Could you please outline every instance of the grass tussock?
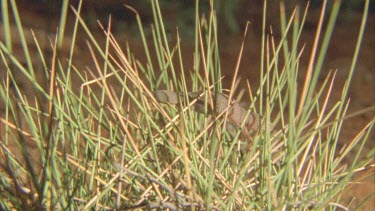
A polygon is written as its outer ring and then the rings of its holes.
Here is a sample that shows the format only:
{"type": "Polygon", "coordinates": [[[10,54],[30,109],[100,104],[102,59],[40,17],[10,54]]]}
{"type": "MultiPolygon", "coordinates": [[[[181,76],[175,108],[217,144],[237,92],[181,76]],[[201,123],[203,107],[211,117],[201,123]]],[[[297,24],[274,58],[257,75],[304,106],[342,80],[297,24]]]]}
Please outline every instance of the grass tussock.
{"type": "MultiPolygon", "coordinates": [[[[130,48],[120,45],[111,31],[111,22],[103,29],[106,39],[103,45],[99,43],[80,16],[81,4],[76,8],[63,4],[61,21],[55,38],[50,43],[52,55],[47,58],[40,47],[38,38],[34,37],[34,43],[26,43],[15,1],[2,1],[4,40],[0,41],[1,68],[7,72],[1,80],[0,93],[2,107],[0,121],[1,136],[0,161],[0,207],[6,210],[48,209],[118,209],[123,210],[160,208],[172,210],[255,210],[270,209],[297,210],[326,208],[333,209],[348,208],[340,199],[345,188],[353,182],[354,173],[374,168],[370,161],[375,152],[360,156],[375,122],[374,118],[342,149],[337,148],[343,123],[349,120],[347,95],[354,72],[366,22],[369,0],[366,4],[350,71],[339,102],[331,103],[331,97],[337,71],[331,71],[322,83],[318,83],[326,51],[339,10],[339,1],[335,1],[329,13],[323,4],[312,52],[305,52],[300,46],[300,37],[307,11],[297,7],[290,17],[286,17],[281,3],[281,40],[276,40],[263,30],[259,87],[249,87],[239,93],[250,93],[244,100],[251,102],[246,114],[258,113],[261,125],[248,137],[242,137],[242,125],[228,129],[228,117],[238,84],[238,70],[242,56],[243,44],[239,51],[237,67],[233,71],[233,79],[229,87],[223,87],[219,56],[215,14],[212,10],[204,19],[200,18],[198,4],[195,16],[194,66],[185,70],[178,32],[174,43],[170,42],[164,28],[164,23],[158,1],[151,1],[154,18],[150,37],[146,36],[139,14],[131,8],[136,16],[147,62],[142,63],[134,57],[130,48]],[[196,101],[189,98],[189,91],[201,91],[208,93],[203,107],[208,111],[215,107],[212,93],[226,93],[229,99],[227,109],[220,113],[194,112],[196,101]],[[88,54],[92,57],[92,65],[83,70],[74,66],[75,41],[78,35],[78,28],[86,33],[88,54]],[[69,56],[65,59],[60,54],[68,10],[76,15],[69,56]],[[8,10],[12,10],[26,63],[13,54],[8,10]],[[160,89],[183,93],[176,105],[163,104],[155,99],[152,92],[160,89]],[[38,58],[45,76],[44,83],[38,79],[29,48],[31,44],[36,46],[38,58]],[[310,57],[303,84],[296,80],[300,73],[300,58],[306,54],[310,57]],[[25,95],[22,83],[30,84],[27,88],[33,95],[25,95]],[[343,162],[354,153],[352,163],[343,162]],[[22,75],[26,81],[16,80],[16,75],[22,75]]],[[[268,6],[264,3],[263,29],[267,28],[265,19],[268,6]]],[[[367,112],[375,108],[368,108],[357,113],[367,112]]]]}

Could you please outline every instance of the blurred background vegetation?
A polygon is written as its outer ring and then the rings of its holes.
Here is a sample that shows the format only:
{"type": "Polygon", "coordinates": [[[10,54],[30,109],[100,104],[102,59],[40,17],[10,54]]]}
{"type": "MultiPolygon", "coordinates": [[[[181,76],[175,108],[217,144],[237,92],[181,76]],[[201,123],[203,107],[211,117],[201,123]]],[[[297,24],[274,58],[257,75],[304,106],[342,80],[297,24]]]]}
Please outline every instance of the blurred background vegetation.
{"type": "MultiPolygon", "coordinates": [[[[97,27],[97,20],[106,23],[109,16],[115,21],[113,25],[113,32],[126,30],[128,33],[137,30],[135,22],[135,17],[132,11],[126,9],[121,5],[127,5],[135,9],[138,13],[142,14],[141,17],[144,24],[151,23],[153,18],[151,9],[149,6],[149,1],[119,0],[86,0],[84,6],[83,11],[84,17],[91,26],[97,27]]],[[[219,30],[220,34],[237,34],[242,32],[247,21],[249,21],[254,29],[260,32],[261,25],[263,1],[241,0],[233,0],[231,1],[219,0],[214,2],[215,9],[218,11],[219,30]]],[[[177,25],[182,36],[192,36],[194,24],[194,11],[195,1],[189,0],[161,0],[160,5],[163,10],[163,14],[166,19],[166,29],[169,31],[175,31],[175,26],[177,25]]],[[[38,11],[47,17],[45,25],[53,18],[59,18],[59,14],[61,6],[62,0],[24,0],[19,1],[20,5],[34,11],[38,11]]],[[[363,8],[363,1],[353,0],[343,0],[340,16],[338,22],[349,22],[354,20],[353,13],[361,12],[363,8]]],[[[311,11],[306,24],[311,27],[315,25],[321,4],[321,0],[311,0],[310,5],[311,11]]],[[[275,12],[268,12],[267,21],[275,27],[279,24],[279,5],[270,2],[267,10],[275,12]]],[[[285,0],[286,12],[290,14],[296,5],[300,5],[303,9],[307,4],[308,0],[285,0]]],[[[209,1],[199,1],[200,6],[200,10],[204,13],[209,11],[209,1]]],[[[375,13],[375,1],[370,1],[370,13],[375,13]]],[[[71,0],[69,4],[77,5],[79,0],[71,0]]],[[[330,5],[334,1],[328,1],[328,11],[330,5]]]]}

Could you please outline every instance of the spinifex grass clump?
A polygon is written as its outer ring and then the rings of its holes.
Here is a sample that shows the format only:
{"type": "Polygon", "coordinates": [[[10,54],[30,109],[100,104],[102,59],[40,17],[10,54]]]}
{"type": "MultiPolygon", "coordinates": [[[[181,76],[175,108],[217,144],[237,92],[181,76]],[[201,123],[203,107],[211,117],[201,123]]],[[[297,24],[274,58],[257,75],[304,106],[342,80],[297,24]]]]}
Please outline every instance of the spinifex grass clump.
{"type": "MultiPolygon", "coordinates": [[[[2,78],[0,92],[2,101],[1,126],[0,207],[6,209],[27,209],[34,208],[59,209],[143,209],[160,208],[174,210],[223,210],[344,208],[348,205],[341,203],[340,197],[343,189],[349,184],[356,170],[368,165],[369,160],[359,160],[359,156],[375,122],[374,118],[343,150],[336,148],[349,103],[346,98],[359,50],[367,15],[368,5],[367,1],[350,72],[340,100],[331,107],[327,106],[334,83],[335,71],[329,74],[321,85],[317,83],[327,47],[339,8],[338,0],[333,6],[325,34],[321,36],[325,10],[323,6],[304,84],[297,85],[300,57],[307,53],[297,48],[304,21],[297,8],[287,22],[282,9],[282,39],[278,42],[264,33],[261,51],[260,86],[247,100],[251,102],[250,108],[246,108],[246,117],[257,113],[259,126],[251,130],[250,135],[243,136],[246,118],[240,125],[234,124],[228,127],[234,106],[234,91],[237,87],[238,65],[234,71],[231,85],[222,84],[214,10],[210,12],[203,23],[199,18],[197,5],[196,12],[194,66],[185,70],[178,33],[174,44],[169,41],[165,32],[161,12],[157,1],[151,1],[155,21],[151,27],[152,35],[150,39],[145,37],[139,14],[135,12],[138,22],[147,62],[142,63],[132,56],[131,49],[119,45],[111,31],[111,22],[103,31],[107,37],[104,46],[100,46],[80,16],[80,7],[71,9],[76,15],[70,54],[66,62],[58,52],[63,39],[67,4],[63,4],[61,23],[55,41],[51,42],[53,57],[46,58],[35,37],[35,44],[48,82],[47,86],[37,80],[30,55],[14,1],[10,1],[26,61],[25,65],[12,52],[12,44],[8,18],[8,5],[3,1],[2,9],[5,37],[0,43],[0,52],[6,77],[2,78]],[[73,55],[78,28],[83,28],[88,37],[87,46],[93,62],[86,70],[75,69],[73,55]],[[178,94],[174,105],[159,102],[154,96],[156,90],[168,90],[178,94]],[[33,91],[33,96],[24,96],[21,84],[25,82],[15,80],[15,74],[22,74],[33,91]],[[221,112],[214,112],[217,98],[215,93],[225,93],[227,105],[221,112]],[[347,164],[342,161],[354,150],[355,156],[352,163],[347,164]],[[206,97],[194,99],[188,94],[199,91],[206,97]],[[197,113],[194,108],[198,100],[201,111],[197,113]],[[323,42],[319,46],[319,36],[323,42]]],[[[242,46],[237,60],[239,65],[242,55],[242,46]]],[[[253,90],[248,86],[248,94],[253,90]]]]}

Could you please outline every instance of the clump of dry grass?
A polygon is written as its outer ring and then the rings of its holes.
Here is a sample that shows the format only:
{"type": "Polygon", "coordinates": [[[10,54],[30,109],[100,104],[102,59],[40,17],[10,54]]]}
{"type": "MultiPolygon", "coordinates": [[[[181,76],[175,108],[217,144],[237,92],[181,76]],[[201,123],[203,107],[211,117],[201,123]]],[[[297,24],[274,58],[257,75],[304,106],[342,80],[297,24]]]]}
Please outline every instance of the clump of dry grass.
{"type": "MultiPolygon", "coordinates": [[[[105,31],[106,41],[104,46],[100,46],[80,16],[80,7],[71,10],[77,15],[70,56],[74,51],[74,41],[80,26],[88,36],[87,45],[94,64],[84,72],[75,68],[73,56],[68,57],[68,67],[61,65],[58,49],[63,33],[57,33],[56,40],[51,46],[53,51],[51,66],[47,66],[42,50],[38,52],[45,69],[49,85],[47,89],[37,82],[30,59],[25,66],[12,54],[10,38],[0,42],[0,53],[8,75],[2,82],[0,93],[5,109],[0,120],[3,130],[1,138],[0,206],[5,209],[45,208],[50,209],[145,209],[160,208],[174,210],[180,209],[203,210],[292,209],[347,208],[340,200],[341,191],[350,183],[354,173],[368,167],[373,151],[363,160],[358,159],[361,151],[375,122],[374,118],[344,149],[336,149],[342,124],[348,117],[346,111],[349,104],[346,98],[358,53],[367,16],[368,0],[366,6],[350,73],[340,101],[330,108],[328,106],[336,72],[331,72],[319,88],[317,83],[326,49],[338,11],[338,2],[334,4],[322,45],[318,47],[325,11],[323,7],[314,45],[302,91],[296,92],[299,61],[304,49],[297,48],[305,14],[301,21],[298,7],[287,23],[282,24],[282,39],[277,43],[273,38],[263,34],[260,86],[249,99],[252,103],[246,115],[256,111],[260,116],[260,127],[249,137],[240,137],[246,122],[236,125],[229,133],[226,127],[236,84],[243,45],[240,50],[237,65],[229,91],[227,108],[216,114],[208,116],[206,112],[196,113],[192,108],[196,100],[189,98],[188,91],[202,91],[209,93],[201,106],[207,111],[215,106],[209,94],[223,92],[219,61],[215,14],[211,12],[203,25],[196,13],[194,68],[189,74],[184,70],[179,39],[171,47],[164,29],[160,8],[157,1],[151,1],[154,17],[151,44],[144,34],[139,15],[135,12],[140,28],[140,36],[145,48],[147,63],[143,64],[135,59],[128,47],[124,52],[110,31],[111,21],[105,31]],[[176,106],[163,104],[152,97],[152,91],[161,88],[183,93],[176,106]],[[35,98],[23,95],[18,81],[13,78],[17,71],[25,76],[33,86],[35,98]],[[343,160],[355,147],[356,155],[351,165],[343,165],[343,160]],[[72,83],[72,77],[80,81],[78,90],[72,83]],[[252,145],[244,150],[241,146],[244,142],[252,145]],[[292,30],[291,46],[286,40],[292,30]],[[280,61],[285,64],[282,70],[278,70],[280,61]],[[183,71],[178,75],[176,65],[183,71]],[[156,60],[150,58],[155,54],[156,60]]],[[[26,58],[30,57],[26,43],[22,43],[26,58]]],[[[16,22],[22,39],[21,21],[16,22]]],[[[67,5],[63,5],[62,14],[67,14],[67,5]]],[[[3,14],[7,17],[7,7],[2,6],[3,14]]],[[[16,10],[15,4],[11,4],[11,9],[16,10]]],[[[253,93],[249,85],[247,93],[253,93]]],[[[281,19],[286,20],[284,12],[281,19]]]]}

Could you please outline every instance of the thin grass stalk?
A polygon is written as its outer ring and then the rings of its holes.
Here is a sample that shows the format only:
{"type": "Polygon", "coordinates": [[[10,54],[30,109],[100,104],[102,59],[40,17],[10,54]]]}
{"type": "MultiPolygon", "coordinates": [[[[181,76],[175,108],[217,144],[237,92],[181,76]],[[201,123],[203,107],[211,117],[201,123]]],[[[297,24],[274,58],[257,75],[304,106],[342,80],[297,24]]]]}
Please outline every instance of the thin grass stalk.
{"type": "MultiPolygon", "coordinates": [[[[15,23],[20,36],[20,39],[22,47],[26,61],[27,69],[32,78],[35,79],[35,74],[32,63],[30,55],[30,50],[29,52],[28,46],[25,39],[25,35],[23,29],[20,17],[18,12],[17,5],[15,1],[16,0],[10,0],[11,8],[14,15],[15,23]]],[[[9,33],[10,31],[8,27],[9,33]]]]}
{"type": "MultiPolygon", "coordinates": [[[[135,13],[137,22],[138,23],[138,27],[140,30],[140,35],[143,43],[144,49],[146,56],[148,65],[149,65],[146,69],[148,70],[144,72],[149,76],[147,77],[149,81],[151,86],[151,90],[153,90],[157,87],[152,87],[156,84],[155,81],[156,79],[154,70],[154,66],[151,58],[149,48],[148,50],[148,45],[143,28],[144,28],[142,24],[141,18],[139,14],[135,9],[131,7],[126,5],[126,7],[135,13]]],[[[155,54],[158,55],[160,54],[155,54]]]]}
{"type": "Polygon", "coordinates": [[[310,101],[306,101],[306,97],[308,90],[308,89],[312,84],[311,85],[311,80],[314,62],[315,61],[316,53],[321,32],[324,19],[327,1],[325,0],[322,4],[322,6],[319,21],[317,27],[316,33],[314,38],[314,42],[311,50],[309,63],[307,69],[304,83],[301,95],[301,99],[299,100],[300,104],[299,102],[298,113],[297,111],[298,117],[302,112],[302,108],[303,110],[304,105],[310,105],[310,101]]]}
{"type": "Polygon", "coordinates": [[[326,29],[325,35],[323,36],[323,40],[320,49],[317,60],[315,64],[314,73],[311,79],[311,85],[308,91],[307,96],[307,102],[309,102],[313,95],[313,91],[314,91],[322,68],[328,47],[333,31],[337,19],[341,4],[341,0],[337,0],[339,1],[334,1],[326,29]]]}

